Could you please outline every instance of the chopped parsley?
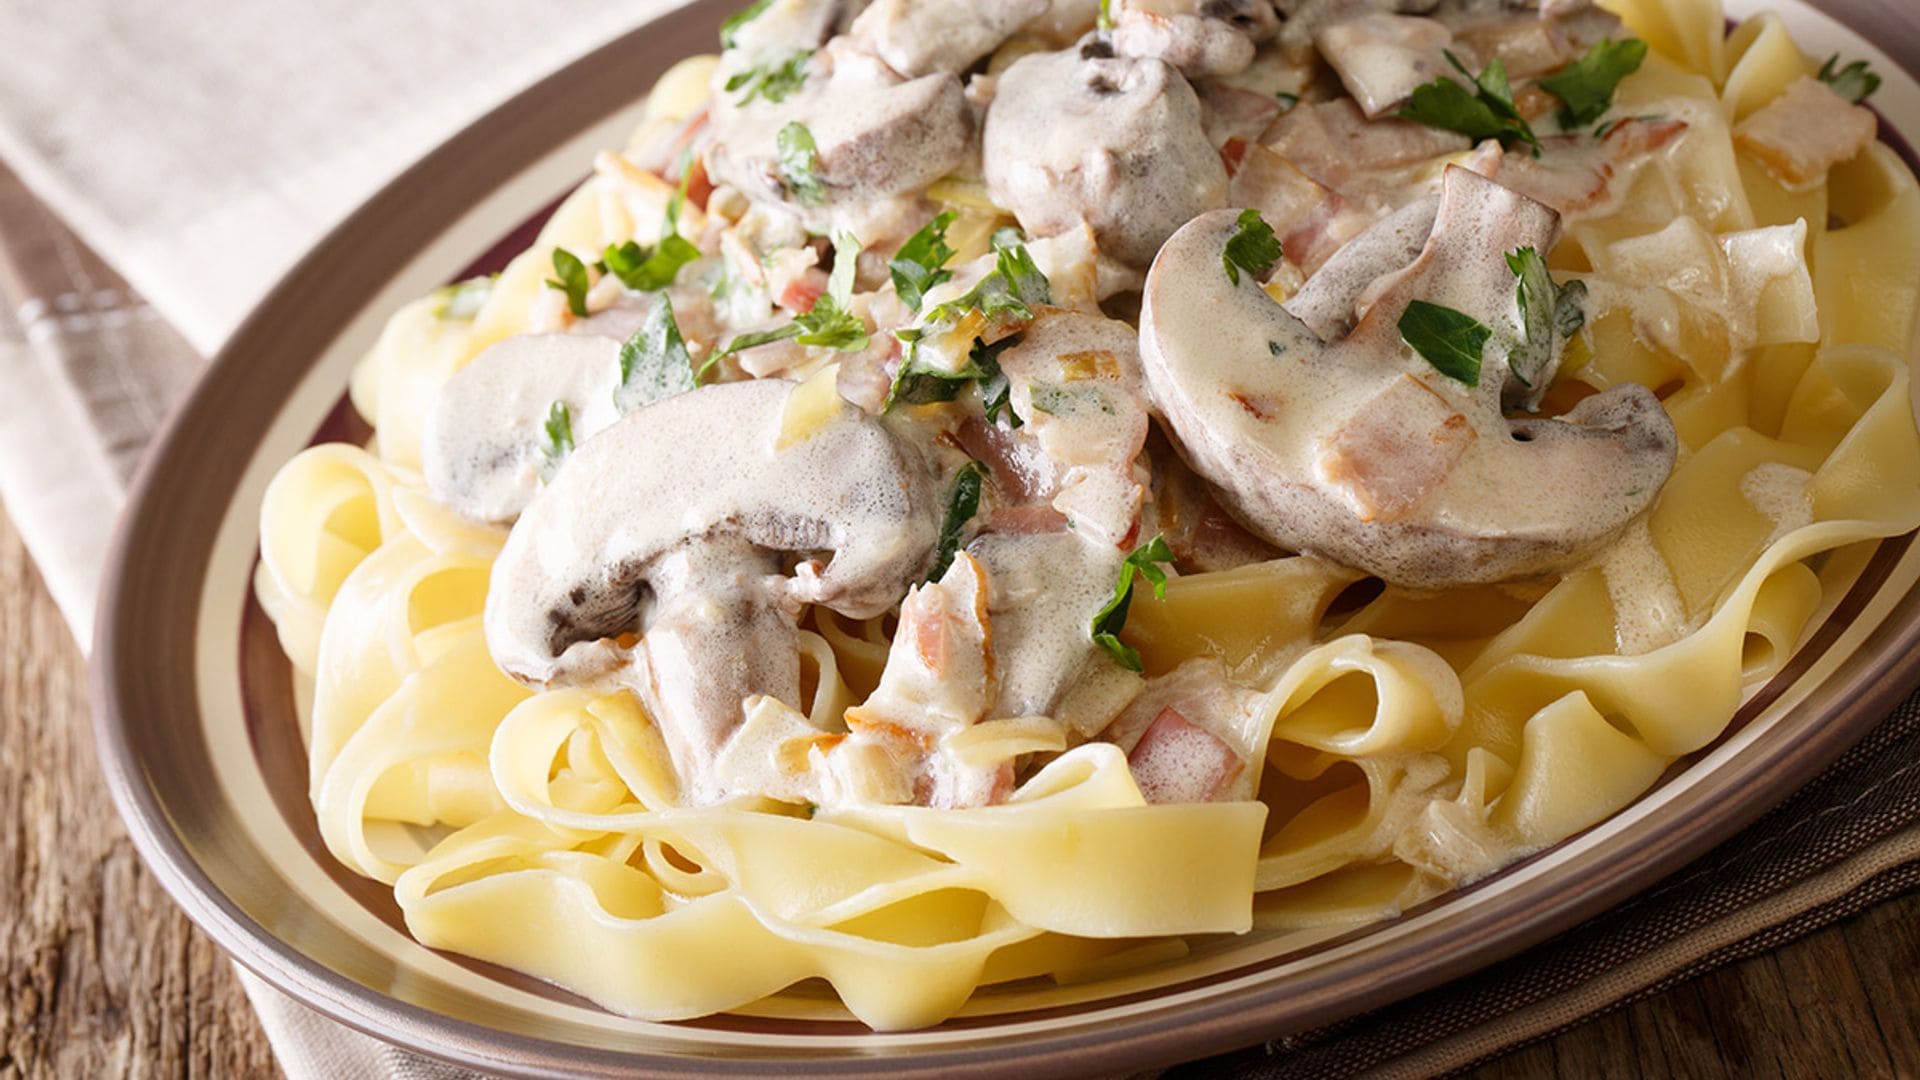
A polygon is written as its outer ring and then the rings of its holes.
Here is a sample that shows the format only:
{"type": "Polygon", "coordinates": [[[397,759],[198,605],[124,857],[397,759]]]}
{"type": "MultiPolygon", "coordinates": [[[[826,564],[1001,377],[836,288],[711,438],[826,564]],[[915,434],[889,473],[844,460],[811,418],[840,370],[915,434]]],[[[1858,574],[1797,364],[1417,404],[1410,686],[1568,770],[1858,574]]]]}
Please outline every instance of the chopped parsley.
{"type": "Polygon", "coordinates": [[[1492,332],[1490,328],[1462,312],[1420,300],[1410,302],[1397,323],[1402,339],[1442,374],[1470,386],[1478,385],[1484,347],[1492,332]]]}
{"type": "Polygon", "coordinates": [[[1415,88],[1408,102],[1396,113],[1399,117],[1465,135],[1477,142],[1489,138],[1498,139],[1504,148],[1520,141],[1530,146],[1535,157],[1540,153],[1539,140],[1514,105],[1505,66],[1498,58],[1493,59],[1478,77],[1473,76],[1450,50],[1445,57],[1470,82],[1472,89],[1445,75],[1415,88]]]}
{"type": "Polygon", "coordinates": [[[930,582],[939,580],[949,568],[959,548],[962,534],[967,523],[977,514],[986,470],[978,461],[970,461],[956,473],[949,492],[945,514],[933,565],[926,579],[930,582]]]}
{"type": "Polygon", "coordinates": [[[743,27],[764,13],[771,4],[773,0],[754,0],[744,8],[729,17],[721,24],[719,33],[722,46],[728,50],[738,45],[738,31],[743,27]]]}
{"type": "Polygon", "coordinates": [[[586,264],[572,253],[562,248],[555,247],[552,256],[552,263],[556,277],[547,279],[545,285],[565,293],[570,312],[577,317],[587,317],[586,297],[591,285],[586,264]]]}
{"type": "Polygon", "coordinates": [[[1295,107],[1301,99],[1299,94],[1285,91],[1275,91],[1274,96],[1279,103],[1283,112],[1288,111],[1295,107]]]}
{"type": "Polygon", "coordinates": [[[433,293],[432,316],[437,319],[471,320],[478,312],[492,292],[495,276],[481,276],[442,287],[433,293]]]}
{"type": "Polygon", "coordinates": [[[780,103],[804,84],[807,78],[807,66],[813,50],[799,50],[779,64],[758,66],[736,73],[727,80],[724,88],[726,92],[746,91],[734,101],[737,106],[746,106],[758,97],[774,103],[780,103]]]}
{"type": "Polygon", "coordinates": [[[1818,79],[1831,87],[1835,93],[1858,105],[1877,90],[1881,83],[1881,78],[1870,70],[1865,60],[1856,61],[1836,70],[1839,58],[1837,53],[1829,57],[1818,73],[1818,79]]]}
{"type": "Polygon", "coordinates": [[[955,253],[946,243],[946,229],[957,219],[954,211],[943,211],[906,241],[889,264],[890,275],[900,299],[912,311],[918,311],[927,291],[939,284],[951,279],[951,272],[943,268],[955,253]]]}
{"type": "Polygon", "coordinates": [[[1539,81],[1539,85],[1563,101],[1558,118],[1563,129],[1578,128],[1599,119],[1610,107],[1618,83],[1640,67],[1648,50],[1647,43],[1634,37],[1616,42],[1609,39],[1595,43],[1584,55],[1555,74],[1539,81]]]}
{"type": "Polygon", "coordinates": [[[809,129],[797,120],[788,123],[779,131],[776,139],[778,172],[789,194],[802,206],[819,207],[825,201],[825,190],[817,172],[818,163],[817,144],[809,129]]]}
{"type": "Polygon", "coordinates": [[[1549,275],[1544,259],[1529,245],[1507,254],[1505,260],[1517,278],[1516,297],[1523,334],[1522,340],[1509,354],[1509,368],[1521,383],[1530,388],[1536,387],[1551,361],[1556,340],[1571,337],[1584,323],[1585,284],[1577,281],[1557,286],[1549,275]]]}
{"type": "Polygon", "coordinates": [[[691,242],[675,233],[669,233],[653,248],[644,247],[630,240],[619,246],[609,245],[603,253],[602,264],[629,289],[646,292],[658,291],[671,285],[682,267],[700,258],[700,252],[691,242]]]}
{"type": "Polygon", "coordinates": [[[1099,0],[1096,21],[1096,29],[1102,34],[1108,33],[1113,29],[1114,23],[1111,11],[1111,0],[1099,0]]]}
{"type": "Polygon", "coordinates": [[[990,345],[978,335],[971,341],[968,364],[957,371],[921,362],[917,355],[920,341],[931,333],[950,331],[973,313],[988,322],[1007,317],[1024,322],[1033,319],[1033,307],[1051,303],[1050,284],[1023,245],[1013,238],[996,249],[995,268],[966,293],[927,312],[920,326],[894,331],[907,350],[882,409],[891,409],[897,404],[923,404],[954,400],[964,382],[979,381],[989,422],[1004,414],[1014,428],[1022,423],[1009,407],[1008,383],[997,365],[997,354],[1018,340],[1018,335],[1005,336],[990,345]]]}
{"type": "Polygon", "coordinates": [[[690,354],[678,328],[668,295],[656,294],[642,326],[619,349],[620,381],[614,392],[614,404],[622,415],[647,404],[693,389],[695,385],[690,354]]]}
{"type": "MultiPolygon", "coordinates": [[[[1034,306],[1051,303],[1050,285],[1024,246],[1016,241],[1004,244],[996,243],[995,269],[989,273],[966,294],[938,306],[928,315],[925,325],[943,321],[952,322],[972,309],[989,319],[1009,314],[1023,320],[1031,320],[1034,306]]],[[[1001,240],[1001,233],[995,233],[995,241],[1001,240]]]]}
{"type": "Polygon", "coordinates": [[[1282,247],[1271,226],[1266,223],[1257,210],[1243,209],[1237,219],[1237,231],[1228,240],[1223,251],[1222,262],[1229,280],[1237,287],[1243,270],[1257,280],[1267,274],[1282,255],[1282,247]]]}
{"type": "Polygon", "coordinates": [[[1126,622],[1135,587],[1135,577],[1145,578],[1151,585],[1156,598],[1165,598],[1166,573],[1158,564],[1172,562],[1174,557],[1163,536],[1156,537],[1132,551],[1123,562],[1113,595],[1091,620],[1090,635],[1093,642],[1105,650],[1123,667],[1136,672],[1143,670],[1142,658],[1138,652],[1117,637],[1126,622]]]}
{"type": "Polygon", "coordinates": [[[565,458],[574,449],[574,438],[571,425],[571,410],[565,401],[556,400],[551,404],[548,416],[544,423],[545,439],[541,449],[543,465],[542,478],[550,479],[565,458]]]}
{"type": "Polygon", "coordinates": [[[862,249],[858,240],[850,234],[842,234],[835,244],[835,264],[825,291],[806,312],[795,316],[792,321],[774,328],[735,336],[724,349],[710,355],[698,370],[697,381],[704,381],[712,367],[726,357],[746,349],[792,338],[802,345],[830,348],[841,351],[859,351],[869,345],[870,333],[865,322],[850,310],[858,257],[862,249]]]}

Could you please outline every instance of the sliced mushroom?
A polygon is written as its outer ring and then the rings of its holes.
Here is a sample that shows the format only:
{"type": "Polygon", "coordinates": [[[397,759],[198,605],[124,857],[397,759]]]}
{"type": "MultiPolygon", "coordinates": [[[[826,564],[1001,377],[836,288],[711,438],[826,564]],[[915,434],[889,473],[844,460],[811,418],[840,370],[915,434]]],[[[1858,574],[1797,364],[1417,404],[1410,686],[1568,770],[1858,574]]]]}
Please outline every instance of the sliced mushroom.
{"type": "Polygon", "coordinates": [[[876,0],[854,23],[850,34],[856,42],[904,76],[914,77],[936,72],[961,73],[995,49],[1023,25],[1047,12],[1050,0],[876,0]]]}
{"type": "Polygon", "coordinates": [[[1233,74],[1245,70],[1255,57],[1255,45],[1276,35],[1280,22],[1269,0],[1118,0],[1114,5],[1113,49],[1122,56],[1162,59],[1190,77],[1233,74]]]}
{"type": "Polygon", "coordinates": [[[1224,204],[1226,169],[1205,134],[1198,98],[1184,79],[1163,61],[1089,55],[1070,50],[1025,56],[1001,74],[995,99],[987,114],[982,147],[984,173],[996,202],[1012,210],[1028,233],[1048,237],[1085,223],[1093,229],[1101,252],[1133,265],[1145,265],[1172,231],[1200,212],[1224,204]]]}
{"type": "Polygon", "coordinates": [[[795,705],[800,693],[795,621],[802,604],[815,602],[857,619],[891,610],[926,569],[939,529],[937,481],[912,449],[878,421],[843,403],[803,441],[777,448],[792,383],[764,380],[705,387],[645,406],[581,447],[519,518],[493,571],[484,622],[489,648],[502,670],[528,684],[627,687],[638,691],[659,726],[687,788],[699,802],[724,797],[708,768],[742,720],[743,700],[761,694],[795,705]],[[638,633],[637,648],[622,638],[638,633]]]}
{"type": "Polygon", "coordinates": [[[429,490],[438,501],[478,521],[503,522],[514,519],[535,495],[548,468],[546,425],[556,401],[567,407],[573,443],[577,444],[618,420],[612,395],[619,378],[618,341],[591,335],[547,334],[512,337],[487,349],[448,380],[437,393],[423,431],[422,463],[429,490]]]}
{"type": "Polygon", "coordinates": [[[1356,322],[1360,301],[1387,275],[1410,265],[1428,243],[1439,207],[1438,196],[1420,199],[1389,215],[1336,251],[1284,305],[1323,341],[1345,335],[1356,322]]]}
{"type": "Polygon", "coordinates": [[[1151,390],[1190,461],[1248,526],[1278,545],[1318,553],[1409,587],[1439,587],[1496,581],[1559,570],[1596,549],[1649,505],[1670,472],[1678,446],[1671,423],[1650,390],[1629,383],[1589,398],[1560,418],[1508,420],[1501,411],[1501,395],[1512,378],[1506,356],[1522,334],[1507,254],[1527,245],[1546,252],[1558,231],[1554,212],[1466,169],[1448,167],[1431,235],[1417,259],[1395,276],[1347,336],[1325,342],[1244,273],[1237,285],[1222,270],[1222,254],[1237,225],[1233,212],[1209,213],[1171,238],[1149,273],[1141,326],[1142,356],[1151,390]],[[1476,386],[1447,378],[1402,342],[1397,322],[1412,299],[1450,307],[1492,328],[1476,386]]]}
{"type": "MultiPolygon", "coordinates": [[[[880,59],[857,49],[848,37],[836,39],[807,62],[805,83],[777,102],[724,90],[724,83],[739,73],[724,65],[716,74],[715,135],[706,164],[710,175],[760,201],[785,203],[816,231],[830,231],[837,213],[859,213],[868,205],[920,189],[961,166],[970,148],[974,120],[958,79],[945,71],[906,80],[880,59]],[[791,123],[803,124],[814,142],[810,171],[819,189],[803,186],[780,153],[780,132],[791,123]]],[[[860,231],[863,240],[874,243],[875,237],[860,231]]]]}

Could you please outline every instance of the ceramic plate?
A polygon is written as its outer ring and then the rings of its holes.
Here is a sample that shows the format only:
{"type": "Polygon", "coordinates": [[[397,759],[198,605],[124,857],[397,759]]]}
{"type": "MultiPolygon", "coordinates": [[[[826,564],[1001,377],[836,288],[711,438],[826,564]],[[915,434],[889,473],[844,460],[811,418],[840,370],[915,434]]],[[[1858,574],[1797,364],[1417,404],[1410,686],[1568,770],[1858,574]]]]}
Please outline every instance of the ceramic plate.
{"type": "MultiPolygon", "coordinates": [[[[343,393],[349,371],[395,306],[529,242],[530,214],[578,182],[595,148],[623,144],[639,97],[676,58],[713,49],[715,28],[740,0],[703,0],[658,19],[547,79],[428,156],[317,246],[234,335],[150,458],[124,519],[98,625],[94,685],[100,744],[112,792],[147,863],[194,921],[266,981],[334,1019],[428,1055],[515,1075],[910,1073],[1123,1072],[1229,1049],[1355,1014],[1469,972],[1539,941],[1639,891],[1759,816],[1852,744],[1920,679],[1920,554],[1909,535],[1858,552],[1858,582],[1819,615],[1792,664],[1745,705],[1722,740],[1677,764],[1650,794],[1609,821],[1487,879],[1378,925],[1340,932],[1229,937],[1203,941],[1182,962],[1076,987],[1018,985],[981,991],[963,1014],[931,1030],[873,1035],[805,985],[751,1014],[672,1024],[626,1020],[531,979],[419,946],[406,935],[389,890],[346,873],[325,854],[306,797],[306,770],[286,662],[250,591],[260,497],[277,467],[311,441],[355,434],[343,393]]],[[[1890,133],[1920,134],[1920,88],[1883,52],[1809,7],[1785,11],[1803,49],[1868,57],[1887,80],[1875,99],[1890,133]]],[[[1870,38],[1920,52],[1920,17],[1888,4],[1855,20],[1870,38]]]]}

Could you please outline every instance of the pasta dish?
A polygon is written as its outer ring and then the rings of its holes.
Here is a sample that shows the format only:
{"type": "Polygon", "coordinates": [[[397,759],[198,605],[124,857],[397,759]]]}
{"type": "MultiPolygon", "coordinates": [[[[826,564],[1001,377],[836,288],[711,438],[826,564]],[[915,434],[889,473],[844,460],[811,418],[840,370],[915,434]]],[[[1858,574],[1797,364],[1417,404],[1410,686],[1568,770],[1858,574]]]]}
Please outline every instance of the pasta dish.
{"type": "Polygon", "coordinates": [[[1031,979],[1077,982],[1178,957],[1202,936],[1352,925],[1391,917],[1606,820],[1719,735],[1852,583],[1877,541],[1920,526],[1920,463],[1907,360],[1920,286],[1920,190],[1864,105],[1880,80],[1862,61],[1806,57],[1771,15],[1728,29],[1713,0],[875,0],[755,0],[724,24],[719,54],[682,60],[658,82],[629,146],[608,152],[501,274],[450,285],[396,311],[349,387],[372,441],[315,445],[282,466],[264,498],[256,592],[293,666],[320,835],[347,869],[389,885],[419,942],[534,974],[628,1016],[675,1020],[746,1008],[814,979],[875,1030],[938,1024],[984,986],[1031,979]]]}

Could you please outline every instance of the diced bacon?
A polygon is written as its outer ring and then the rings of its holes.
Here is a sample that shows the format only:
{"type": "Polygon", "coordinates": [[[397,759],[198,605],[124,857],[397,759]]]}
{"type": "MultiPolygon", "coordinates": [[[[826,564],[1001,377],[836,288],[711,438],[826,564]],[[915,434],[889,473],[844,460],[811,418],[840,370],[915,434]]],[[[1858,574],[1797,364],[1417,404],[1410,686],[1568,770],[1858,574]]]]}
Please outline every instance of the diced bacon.
{"type": "Polygon", "coordinates": [[[995,534],[1032,535],[1065,531],[1067,524],[1066,516],[1051,506],[1042,504],[997,507],[980,517],[981,531],[995,534]]]}
{"type": "Polygon", "coordinates": [[[1455,74],[1445,55],[1454,37],[1445,25],[1431,19],[1380,12],[1369,12],[1322,27],[1314,37],[1318,49],[1367,117],[1377,117],[1407,100],[1417,86],[1455,74]]]}
{"type": "Polygon", "coordinates": [[[1540,159],[1518,152],[1491,159],[1481,171],[1507,187],[1566,214],[1601,206],[1612,192],[1615,175],[1636,160],[1663,149],[1687,130],[1686,122],[1672,119],[1650,120],[1634,118],[1616,122],[1598,143],[1583,135],[1543,139],[1546,151],[1540,159]]]}
{"type": "Polygon", "coordinates": [[[1354,174],[1397,168],[1471,148],[1467,137],[1405,120],[1389,118],[1368,121],[1352,99],[1343,97],[1332,101],[1299,105],[1280,116],[1260,140],[1290,160],[1303,172],[1325,186],[1339,191],[1354,174]]]}
{"type": "Polygon", "coordinates": [[[1245,768],[1243,763],[1233,749],[1209,731],[1188,721],[1181,713],[1168,706],[1157,715],[1127,757],[1136,783],[1148,803],[1198,803],[1218,800],[1245,768]]]}
{"type": "Polygon", "coordinates": [[[781,291],[777,301],[781,308],[797,314],[810,311],[826,289],[828,275],[816,268],[810,268],[805,272],[790,279],[781,291]]]}
{"type": "Polygon", "coordinates": [[[1197,88],[1202,107],[1203,124],[1210,140],[1224,149],[1226,144],[1236,139],[1253,143],[1281,112],[1280,102],[1273,96],[1222,83],[1204,82],[1197,88]]]}
{"type": "Polygon", "coordinates": [[[1733,132],[1735,146],[1764,165],[1792,189],[1817,184],[1832,166],[1854,157],[1875,138],[1877,121],[1870,109],[1848,102],[1820,80],[1803,76],[1768,104],[1738,123],[1733,132]]]}
{"type": "Polygon", "coordinates": [[[686,179],[687,199],[690,203],[705,210],[715,186],[707,173],[704,157],[694,157],[688,165],[688,174],[686,179]]]}
{"type": "Polygon", "coordinates": [[[1408,513],[1445,480],[1452,468],[1478,435],[1468,421],[1450,402],[1417,378],[1409,375],[1397,379],[1353,413],[1343,425],[1324,439],[1315,466],[1322,480],[1340,491],[1362,521],[1391,521],[1408,513]]]}
{"type": "Polygon", "coordinates": [[[1049,502],[1058,490],[1061,478],[1055,465],[1043,452],[1031,435],[974,417],[969,417],[955,432],[956,441],[971,457],[988,467],[997,490],[1016,503],[1049,502]]]}
{"type": "Polygon", "coordinates": [[[1566,32],[1557,21],[1544,18],[1533,12],[1525,12],[1455,29],[1455,39],[1479,59],[1482,65],[1495,58],[1501,60],[1511,80],[1529,79],[1557,70],[1576,57],[1575,51],[1566,32]]]}
{"type": "Polygon", "coordinates": [[[1256,208],[1281,239],[1285,255],[1310,274],[1340,246],[1329,234],[1328,226],[1344,203],[1340,196],[1304,173],[1280,153],[1263,146],[1250,146],[1229,183],[1229,205],[1256,208]]]}

